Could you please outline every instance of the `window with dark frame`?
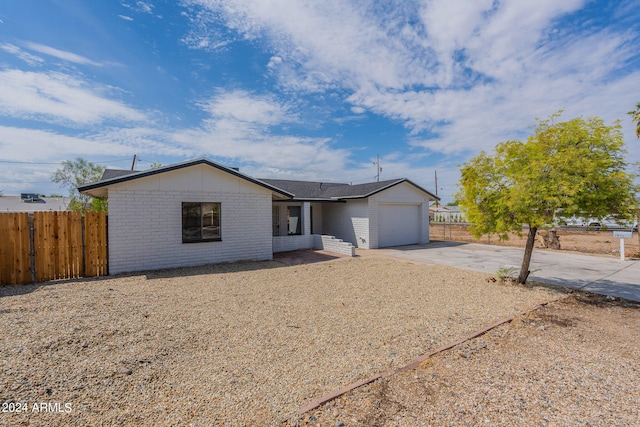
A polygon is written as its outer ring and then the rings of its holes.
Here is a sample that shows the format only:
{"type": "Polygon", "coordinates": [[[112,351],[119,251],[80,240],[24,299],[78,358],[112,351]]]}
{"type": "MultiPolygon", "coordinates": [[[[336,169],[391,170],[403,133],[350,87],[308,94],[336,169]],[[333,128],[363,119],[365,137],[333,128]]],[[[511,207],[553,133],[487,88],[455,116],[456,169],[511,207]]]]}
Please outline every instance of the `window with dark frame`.
{"type": "Polygon", "coordinates": [[[288,206],[287,211],[288,235],[302,235],[302,229],[301,206],[288,206]]]}
{"type": "Polygon", "coordinates": [[[221,204],[217,202],[182,202],[182,242],[187,243],[221,241],[220,213],[221,211],[221,204]]]}

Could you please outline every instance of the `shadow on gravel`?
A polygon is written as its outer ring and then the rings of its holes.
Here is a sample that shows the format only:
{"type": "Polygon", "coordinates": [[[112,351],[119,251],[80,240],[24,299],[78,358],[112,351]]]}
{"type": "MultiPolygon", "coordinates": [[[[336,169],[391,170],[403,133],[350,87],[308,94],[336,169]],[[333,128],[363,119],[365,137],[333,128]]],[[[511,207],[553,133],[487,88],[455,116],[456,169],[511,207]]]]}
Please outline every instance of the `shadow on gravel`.
{"type": "Polygon", "coordinates": [[[93,282],[111,279],[118,276],[101,276],[97,277],[83,277],[79,278],[55,280],[37,283],[14,285],[6,285],[0,286],[0,298],[5,297],[23,295],[53,286],[72,283],[83,283],[85,284],[93,282]]]}
{"type": "Polygon", "coordinates": [[[638,286],[630,284],[616,282],[608,280],[602,279],[594,281],[580,280],[575,280],[569,281],[562,278],[548,277],[543,279],[548,284],[570,289],[592,293],[601,294],[605,296],[610,295],[615,295],[616,297],[634,301],[638,301],[638,286]]]}
{"type": "Polygon", "coordinates": [[[343,256],[330,254],[323,251],[307,250],[297,250],[295,251],[283,252],[273,254],[273,260],[263,261],[244,261],[229,263],[212,264],[195,267],[186,267],[151,271],[140,273],[146,275],[147,280],[161,279],[179,277],[215,274],[242,272],[287,267],[295,265],[308,264],[337,260],[345,257],[343,256]]]}
{"type": "Polygon", "coordinates": [[[454,247],[468,245],[470,242],[447,241],[435,240],[431,239],[429,243],[425,244],[418,244],[401,246],[389,247],[381,248],[384,249],[390,249],[402,251],[407,251],[427,249],[431,248],[454,247]]]}
{"type": "Polygon", "coordinates": [[[599,307],[623,307],[629,309],[640,310],[640,302],[638,302],[622,298],[615,298],[583,291],[576,291],[575,296],[576,301],[583,304],[599,307]]]}
{"type": "Polygon", "coordinates": [[[33,284],[13,285],[8,285],[0,286],[0,298],[5,297],[15,296],[27,294],[35,291],[44,286],[58,283],[60,282],[46,282],[44,283],[33,284]]]}
{"type": "MultiPolygon", "coordinates": [[[[269,269],[285,267],[285,265],[275,261],[246,261],[229,263],[211,264],[193,267],[185,267],[157,270],[142,272],[137,273],[145,276],[147,280],[165,279],[170,278],[195,276],[204,275],[233,273],[269,269]]],[[[120,274],[112,277],[122,277],[120,274]]]]}
{"type": "Polygon", "coordinates": [[[23,295],[51,286],[72,283],[85,283],[100,280],[106,280],[138,276],[145,276],[147,280],[215,274],[242,272],[286,267],[295,265],[308,264],[337,260],[347,257],[340,255],[334,255],[324,251],[306,250],[298,250],[278,253],[273,255],[273,260],[259,261],[244,261],[214,264],[210,264],[199,266],[140,271],[104,276],[67,279],[20,285],[8,285],[0,286],[0,297],[23,295]]]}
{"type": "Polygon", "coordinates": [[[273,259],[288,266],[304,264],[310,264],[331,261],[346,258],[350,258],[349,256],[329,253],[325,251],[309,250],[298,250],[294,251],[282,252],[273,254],[273,259]]]}
{"type": "MultiPolygon", "coordinates": [[[[550,290],[556,292],[564,293],[568,293],[573,290],[568,287],[561,285],[551,284],[533,280],[527,280],[526,284],[520,284],[515,281],[506,281],[503,283],[507,283],[513,286],[520,286],[526,288],[542,288],[550,290]]],[[[499,282],[499,279],[493,279],[499,282]]]]}

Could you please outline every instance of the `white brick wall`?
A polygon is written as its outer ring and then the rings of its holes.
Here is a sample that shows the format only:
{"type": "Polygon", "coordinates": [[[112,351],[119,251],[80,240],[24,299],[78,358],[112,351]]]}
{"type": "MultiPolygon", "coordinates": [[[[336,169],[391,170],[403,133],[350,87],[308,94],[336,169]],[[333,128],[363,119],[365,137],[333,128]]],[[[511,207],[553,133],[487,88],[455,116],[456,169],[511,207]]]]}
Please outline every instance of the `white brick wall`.
{"type": "Polygon", "coordinates": [[[335,236],[340,239],[352,243],[354,246],[368,248],[369,240],[369,219],[368,204],[367,200],[351,200],[344,203],[328,203],[323,206],[322,228],[323,234],[335,236]]]}
{"type": "Polygon", "coordinates": [[[315,248],[320,249],[351,256],[355,256],[355,248],[350,242],[345,242],[341,239],[337,239],[333,236],[323,235],[314,235],[315,239],[315,248]]]}
{"type": "Polygon", "coordinates": [[[368,199],[367,212],[369,219],[369,238],[364,247],[368,249],[377,249],[379,246],[379,235],[378,212],[378,204],[374,196],[368,199]]]}
{"type": "Polygon", "coordinates": [[[264,260],[272,258],[271,214],[271,194],[267,190],[261,193],[211,192],[129,190],[109,188],[109,263],[110,273],[114,273],[184,266],[190,266],[240,260],[264,260]],[[221,230],[222,242],[182,243],[182,202],[221,202],[221,230]]]}
{"type": "Polygon", "coordinates": [[[355,248],[351,243],[338,239],[333,236],[315,234],[311,235],[289,236],[273,236],[273,252],[283,252],[304,249],[321,249],[351,256],[355,256],[355,248]]]}
{"type": "Polygon", "coordinates": [[[273,252],[283,252],[296,250],[301,249],[309,249],[314,248],[314,235],[292,235],[290,236],[273,236],[273,252]]]}

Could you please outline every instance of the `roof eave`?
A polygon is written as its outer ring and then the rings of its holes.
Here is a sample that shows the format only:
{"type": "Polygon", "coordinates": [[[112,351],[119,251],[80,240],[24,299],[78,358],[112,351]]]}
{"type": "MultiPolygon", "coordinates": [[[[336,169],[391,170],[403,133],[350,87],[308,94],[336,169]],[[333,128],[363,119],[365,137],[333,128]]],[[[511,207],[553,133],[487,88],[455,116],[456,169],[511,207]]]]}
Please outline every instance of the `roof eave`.
{"type": "Polygon", "coordinates": [[[416,184],[409,180],[410,179],[403,178],[368,193],[362,195],[342,196],[336,197],[336,199],[358,199],[367,198],[373,195],[388,189],[401,183],[405,182],[413,186],[419,190],[427,194],[430,200],[440,200],[440,198],[416,184]]]}
{"type": "Polygon", "coordinates": [[[90,195],[96,197],[102,197],[106,196],[106,190],[108,186],[132,180],[180,169],[201,164],[205,164],[268,189],[272,191],[272,195],[277,198],[292,199],[294,195],[278,188],[249,176],[231,168],[222,165],[207,159],[199,159],[139,172],[79,186],[77,188],[81,193],[90,195]],[[96,196],[93,194],[104,194],[104,196],[96,196]],[[103,188],[105,192],[99,191],[94,191],[103,188]]]}

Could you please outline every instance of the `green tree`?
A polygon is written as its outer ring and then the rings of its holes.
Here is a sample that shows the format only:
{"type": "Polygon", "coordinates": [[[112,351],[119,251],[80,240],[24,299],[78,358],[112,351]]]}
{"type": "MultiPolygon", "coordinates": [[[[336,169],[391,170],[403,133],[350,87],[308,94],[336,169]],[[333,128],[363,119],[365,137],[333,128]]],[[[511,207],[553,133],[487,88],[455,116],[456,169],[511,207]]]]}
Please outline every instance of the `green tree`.
{"type": "Polygon", "coordinates": [[[70,198],[69,209],[83,213],[87,211],[107,211],[106,199],[102,198],[94,198],[90,196],[79,193],[77,189],[79,185],[85,184],[97,181],[101,178],[105,168],[79,157],[72,161],[62,161],[62,167],[54,172],[51,177],[52,181],[63,187],[68,189],[70,198]]]}
{"type": "Polygon", "coordinates": [[[628,112],[628,114],[632,117],[632,121],[635,127],[635,133],[638,138],[640,138],[640,103],[637,103],[636,108],[637,109],[628,112]]]}
{"type": "MultiPolygon", "coordinates": [[[[636,109],[628,112],[628,113],[632,118],[632,122],[635,127],[635,132],[636,136],[640,139],[640,102],[636,104],[636,109]]],[[[640,204],[640,200],[637,200],[636,211],[636,220],[639,226],[640,227],[640,207],[638,204],[640,204]]],[[[640,171],[640,161],[635,164],[637,170],[640,171]]],[[[638,242],[640,245],[640,229],[639,227],[638,233],[638,242]]]]}
{"type": "Polygon", "coordinates": [[[497,233],[501,240],[508,239],[508,232],[522,233],[523,225],[529,229],[518,283],[525,283],[530,272],[529,267],[537,231],[540,227],[553,226],[556,220],[579,216],[602,218],[611,214],[620,221],[629,220],[632,216],[635,189],[632,175],[626,172],[624,143],[620,123],[616,122],[613,126],[606,126],[600,118],[593,117],[586,120],[579,118],[556,123],[562,112],[558,112],[546,120],[538,120],[538,125],[526,143],[515,140],[498,144],[493,155],[482,153],[462,165],[458,199],[468,221],[472,223],[470,230],[477,238],[488,233],[497,233]]]}

